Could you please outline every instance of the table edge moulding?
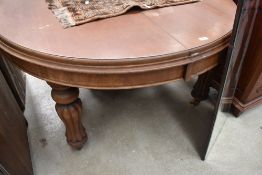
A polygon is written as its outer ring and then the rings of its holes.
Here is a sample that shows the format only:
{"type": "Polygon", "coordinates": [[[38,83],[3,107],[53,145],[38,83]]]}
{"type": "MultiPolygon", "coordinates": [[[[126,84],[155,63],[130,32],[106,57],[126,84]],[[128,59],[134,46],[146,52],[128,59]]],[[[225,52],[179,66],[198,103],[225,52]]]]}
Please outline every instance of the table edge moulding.
{"type": "MultiPolygon", "coordinates": [[[[87,135],[84,127],[81,121],[81,116],[82,104],[79,98],[79,88],[100,89],[129,89],[146,87],[164,84],[170,82],[181,79],[189,80],[195,76],[200,75],[192,91],[192,95],[195,99],[200,100],[206,99],[208,95],[207,83],[209,82],[213,68],[222,63],[225,57],[231,34],[230,28],[233,27],[235,6],[231,0],[222,0],[230,13],[229,15],[221,14],[217,9],[208,6],[208,10],[212,11],[213,15],[223,18],[226,24],[220,24],[221,30],[217,39],[213,37],[212,41],[204,42],[204,44],[190,47],[186,47],[182,50],[171,52],[165,52],[169,49],[164,49],[163,54],[146,54],[149,56],[144,56],[131,58],[127,56],[119,59],[108,59],[82,58],[50,53],[37,50],[21,45],[3,34],[0,28],[0,52],[9,60],[24,71],[47,82],[52,88],[51,96],[56,103],[56,110],[59,116],[65,125],[67,141],[73,148],[80,149],[87,140],[87,135]]],[[[208,3],[212,5],[216,4],[216,0],[205,0],[194,5],[190,4],[182,6],[176,6],[176,9],[187,7],[195,12],[194,7],[204,8],[208,3]]],[[[88,26],[99,25],[105,22],[111,24],[118,19],[126,18],[122,16],[82,25],[80,29],[88,26]]],[[[162,29],[156,29],[162,32],[166,36],[179,43],[177,39],[169,33],[162,29]]],[[[11,1],[4,0],[3,5],[10,6],[11,1]]],[[[135,16],[136,19],[141,18],[147,18],[146,15],[135,16]]],[[[165,8],[152,10],[150,13],[160,10],[164,12],[165,8]]],[[[57,22],[56,19],[52,19],[52,14],[49,15],[50,20],[57,22]]],[[[157,25],[149,19],[150,25],[157,25]]],[[[39,1],[27,3],[43,3],[39,1]]],[[[167,11],[174,7],[168,7],[167,11]]],[[[71,30],[77,30],[78,26],[73,29],[71,30]]],[[[49,12],[47,8],[45,12],[49,12]]],[[[0,17],[4,15],[0,13],[0,17]]],[[[8,32],[6,29],[2,31],[8,32]]],[[[62,29],[66,31],[70,29],[62,29]]],[[[184,32],[183,36],[187,36],[184,32]]],[[[189,15],[188,18],[193,17],[189,15]]]]}

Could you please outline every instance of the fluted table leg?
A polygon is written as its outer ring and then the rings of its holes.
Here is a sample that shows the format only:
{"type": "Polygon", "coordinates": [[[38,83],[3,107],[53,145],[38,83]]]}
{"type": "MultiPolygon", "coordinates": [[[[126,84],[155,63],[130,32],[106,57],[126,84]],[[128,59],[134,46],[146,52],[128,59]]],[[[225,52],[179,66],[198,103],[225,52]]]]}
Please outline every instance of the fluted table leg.
{"type": "Polygon", "coordinates": [[[199,75],[198,79],[194,86],[192,92],[191,90],[191,94],[194,99],[194,102],[193,100],[192,104],[197,105],[202,101],[207,99],[209,95],[211,81],[212,79],[212,74],[213,74],[212,70],[200,75],[199,75]]]}
{"type": "Polygon", "coordinates": [[[52,88],[51,95],[53,99],[56,103],[55,107],[58,115],[63,122],[66,128],[66,136],[68,144],[73,148],[77,149],[81,149],[84,144],[87,140],[87,135],[84,127],[81,121],[82,102],[81,101],[79,97],[79,89],[77,88],[64,86],[51,83],[47,82],[52,88]]]}

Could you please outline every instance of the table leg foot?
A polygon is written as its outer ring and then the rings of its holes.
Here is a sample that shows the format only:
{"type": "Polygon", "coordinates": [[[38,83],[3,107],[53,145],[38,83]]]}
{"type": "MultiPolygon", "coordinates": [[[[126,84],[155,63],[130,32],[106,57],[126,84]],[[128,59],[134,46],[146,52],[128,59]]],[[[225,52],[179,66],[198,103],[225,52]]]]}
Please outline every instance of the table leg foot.
{"type": "Polygon", "coordinates": [[[53,99],[56,103],[55,107],[58,115],[63,122],[66,128],[66,134],[67,141],[70,146],[75,149],[81,149],[87,140],[87,135],[84,127],[81,121],[82,102],[81,101],[79,97],[78,99],[79,93],[79,89],[77,88],[63,86],[47,82],[52,87],[52,91],[51,94],[53,99]]]}
{"type": "Polygon", "coordinates": [[[202,101],[208,99],[210,88],[211,76],[212,72],[210,71],[207,72],[203,74],[199,75],[198,79],[194,86],[192,92],[191,90],[191,94],[194,99],[191,103],[196,106],[197,105],[202,101]]]}

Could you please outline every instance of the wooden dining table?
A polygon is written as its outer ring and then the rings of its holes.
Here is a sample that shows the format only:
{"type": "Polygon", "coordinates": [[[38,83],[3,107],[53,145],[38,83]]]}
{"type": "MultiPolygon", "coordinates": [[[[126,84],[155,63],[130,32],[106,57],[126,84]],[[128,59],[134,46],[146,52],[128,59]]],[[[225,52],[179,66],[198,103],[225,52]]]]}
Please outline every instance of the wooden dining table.
{"type": "Polygon", "coordinates": [[[104,19],[65,29],[61,25],[48,8],[45,0],[0,0],[0,51],[4,58],[10,61],[25,72],[45,81],[52,87],[51,96],[56,103],[55,107],[58,115],[64,123],[66,128],[66,136],[68,144],[74,148],[80,149],[87,140],[87,134],[81,120],[82,103],[79,97],[79,88],[98,89],[103,90],[139,88],[159,85],[175,81],[180,79],[189,80],[194,77],[200,76],[192,92],[193,97],[201,99],[206,97],[205,85],[208,81],[209,72],[225,58],[225,53],[228,46],[233,25],[236,6],[232,0],[203,0],[199,2],[144,11],[137,9],[130,10],[127,14],[116,17],[104,19]]]}

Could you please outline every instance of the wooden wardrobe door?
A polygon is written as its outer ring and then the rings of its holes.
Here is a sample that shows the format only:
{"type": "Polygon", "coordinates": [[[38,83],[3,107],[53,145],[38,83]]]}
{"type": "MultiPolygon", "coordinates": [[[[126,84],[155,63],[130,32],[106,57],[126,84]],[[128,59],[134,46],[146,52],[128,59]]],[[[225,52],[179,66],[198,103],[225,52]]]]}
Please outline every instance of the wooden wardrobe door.
{"type": "Polygon", "coordinates": [[[262,0],[256,0],[251,7],[250,12],[245,12],[249,14],[245,17],[248,19],[253,16],[252,24],[247,27],[250,32],[248,35],[249,39],[240,44],[243,45],[244,51],[240,58],[243,57],[243,63],[241,72],[239,80],[237,86],[233,101],[232,112],[235,116],[239,116],[241,114],[245,111],[254,107],[262,103],[262,43],[261,45],[262,39],[262,0]],[[256,3],[258,7],[254,7],[256,3]]]}
{"type": "Polygon", "coordinates": [[[0,174],[6,171],[11,175],[32,175],[33,173],[31,161],[28,141],[27,134],[27,130],[26,121],[24,117],[21,109],[18,104],[3,75],[0,69],[0,174]]]}
{"type": "Polygon", "coordinates": [[[25,89],[26,85],[25,84],[25,74],[22,72],[13,64],[6,58],[7,56],[3,54],[0,53],[0,69],[2,72],[5,78],[5,79],[11,90],[14,95],[15,99],[16,99],[18,104],[23,111],[25,108],[25,89]]]}

